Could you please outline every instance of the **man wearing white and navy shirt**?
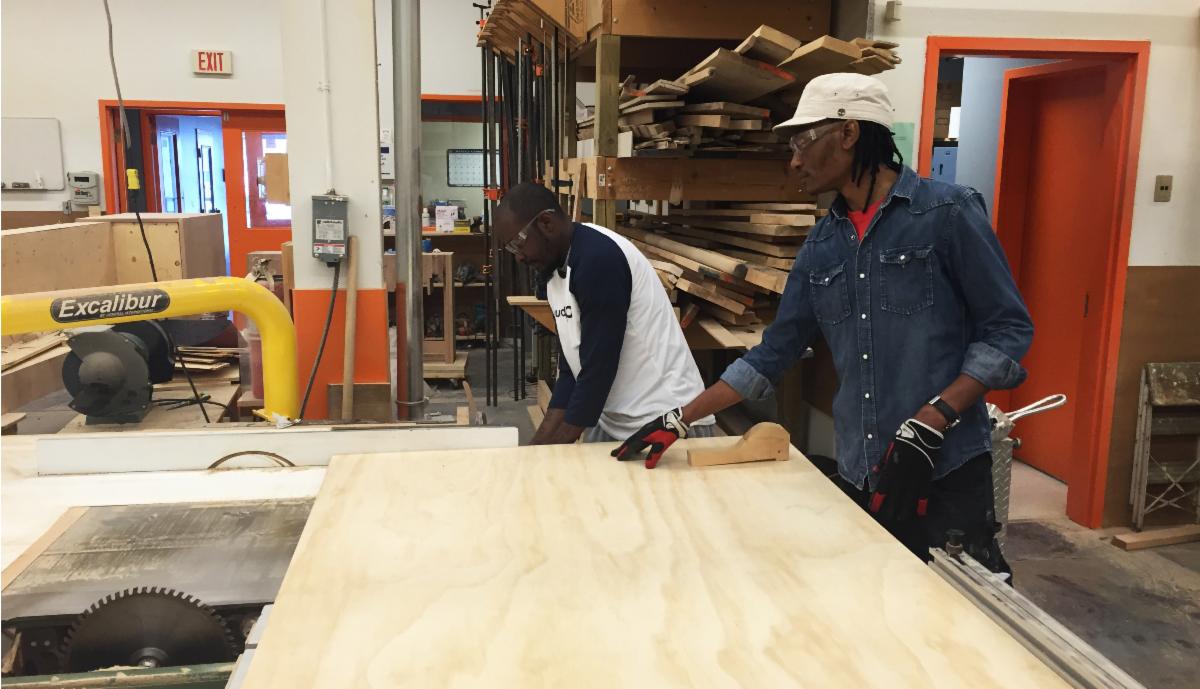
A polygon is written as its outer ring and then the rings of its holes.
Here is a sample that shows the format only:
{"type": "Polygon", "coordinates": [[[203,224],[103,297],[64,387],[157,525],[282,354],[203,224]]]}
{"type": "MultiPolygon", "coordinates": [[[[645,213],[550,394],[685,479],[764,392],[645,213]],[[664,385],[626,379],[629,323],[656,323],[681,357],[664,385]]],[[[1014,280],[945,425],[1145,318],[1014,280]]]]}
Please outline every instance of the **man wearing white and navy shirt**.
{"type": "MultiPolygon", "coordinates": [[[[560,346],[559,373],[544,421],[534,434],[533,444],[573,443],[582,436],[585,442],[611,441],[629,436],[682,398],[687,400],[703,391],[704,385],[665,290],[647,259],[625,238],[596,224],[571,223],[548,188],[529,183],[513,186],[496,210],[494,225],[498,243],[540,274],[555,320],[560,346]]],[[[690,424],[690,437],[712,435],[714,417],[708,416],[690,424]]],[[[655,464],[660,454],[651,450],[655,464]]]]}

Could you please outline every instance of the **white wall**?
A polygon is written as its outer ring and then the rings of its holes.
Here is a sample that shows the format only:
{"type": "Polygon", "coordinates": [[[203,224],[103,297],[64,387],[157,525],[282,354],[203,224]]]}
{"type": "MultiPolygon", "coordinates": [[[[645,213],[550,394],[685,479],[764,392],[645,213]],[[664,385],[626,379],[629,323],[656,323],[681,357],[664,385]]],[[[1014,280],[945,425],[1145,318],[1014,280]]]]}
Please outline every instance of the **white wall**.
{"type": "Polygon", "coordinates": [[[1004,71],[1044,63],[1048,60],[980,57],[966,57],[963,61],[959,141],[954,182],[977,189],[986,201],[989,212],[994,208],[994,189],[1004,71]]]}
{"type": "MultiPolygon", "coordinates": [[[[112,0],[117,63],[125,99],[282,103],[283,99],[278,0],[208,0],[202,3],[154,0],[112,0]],[[196,77],[191,72],[191,50],[203,48],[229,50],[235,55],[233,77],[196,77]]],[[[2,116],[53,117],[61,121],[65,169],[101,171],[98,100],[116,98],[108,58],[104,11],[101,0],[4,0],[0,7],[0,104],[2,116]]],[[[10,210],[59,210],[68,193],[64,192],[2,192],[3,208],[10,210]]]]}
{"type": "Polygon", "coordinates": [[[983,3],[970,0],[904,0],[901,22],[883,22],[883,12],[876,12],[876,38],[898,41],[904,62],[895,70],[880,75],[890,87],[897,120],[917,122],[919,129],[926,35],[1066,38],[1152,41],[1138,170],[1129,263],[1133,265],[1200,265],[1200,238],[1196,218],[1200,216],[1200,194],[1191,193],[1200,183],[1200,77],[1200,3],[1195,0],[1145,0],[1135,3],[1118,0],[986,0],[991,9],[980,9],[983,3]],[[1175,194],[1171,203],[1152,202],[1153,179],[1156,174],[1174,174],[1175,194]]]}

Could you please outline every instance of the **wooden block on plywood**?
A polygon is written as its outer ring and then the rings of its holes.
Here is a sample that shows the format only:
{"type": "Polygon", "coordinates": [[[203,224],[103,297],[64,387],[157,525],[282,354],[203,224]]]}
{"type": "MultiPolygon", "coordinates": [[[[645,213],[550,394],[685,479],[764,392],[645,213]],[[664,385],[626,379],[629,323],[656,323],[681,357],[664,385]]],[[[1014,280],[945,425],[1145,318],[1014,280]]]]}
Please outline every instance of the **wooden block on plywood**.
{"type": "Polygon", "coordinates": [[[694,99],[706,99],[738,102],[742,103],[756,99],[792,85],[796,81],[794,76],[770,64],[756,60],[749,59],[733,51],[723,48],[719,48],[680,80],[690,87],[689,95],[694,99]]]}
{"type": "Polygon", "coordinates": [[[1116,535],[1112,540],[1113,544],[1124,550],[1137,550],[1154,547],[1183,543],[1200,540],[1200,524],[1184,525],[1116,535]]]}
{"type": "Polygon", "coordinates": [[[552,392],[547,383],[543,380],[539,380],[537,386],[537,400],[538,406],[544,413],[546,410],[550,402],[552,396],[552,392]]]}
{"type": "Polygon", "coordinates": [[[537,405],[529,405],[527,409],[530,419],[535,430],[540,427],[544,419],[544,411],[537,405]]]}
{"type": "Polygon", "coordinates": [[[721,128],[729,128],[732,120],[729,116],[721,115],[677,115],[674,119],[675,124],[680,127],[698,127],[721,128]]]}
{"type": "Polygon", "coordinates": [[[14,413],[3,413],[0,417],[0,435],[12,435],[17,433],[19,423],[26,417],[26,413],[16,412],[14,413]]]}
{"type": "Polygon", "coordinates": [[[76,289],[117,284],[111,228],[109,223],[85,221],[23,228],[4,231],[0,236],[0,291],[5,295],[12,295],[66,289],[76,289]]]}
{"type": "Polygon", "coordinates": [[[769,109],[721,101],[716,102],[698,103],[689,104],[683,107],[680,112],[686,114],[709,115],[724,115],[736,119],[764,119],[769,118],[771,113],[769,109]]]}
{"type": "MultiPolygon", "coordinates": [[[[393,421],[395,417],[395,405],[389,381],[380,383],[355,383],[351,419],[343,419],[343,421],[393,421]]],[[[331,382],[328,386],[328,419],[340,419],[343,384],[331,382]]]]}
{"type": "Polygon", "coordinates": [[[797,49],[802,46],[802,41],[766,25],[762,25],[736,47],[734,51],[749,58],[775,65],[786,59],[797,49]]]}
{"type": "Polygon", "coordinates": [[[452,363],[429,361],[423,362],[423,378],[439,380],[461,380],[466,378],[467,353],[459,352],[452,363]]]}
{"type": "Polygon", "coordinates": [[[788,461],[790,453],[790,433],[778,423],[765,422],[757,424],[751,428],[733,444],[727,447],[716,448],[688,449],[688,462],[690,466],[701,467],[761,461],[788,461]]]}
{"type": "Polygon", "coordinates": [[[689,345],[695,348],[708,349],[744,349],[742,342],[720,323],[708,317],[699,317],[689,330],[684,332],[689,341],[689,345]]]}
{"type": "Polygon", "coordinates": [[[803,45],[795,50],[788,58],[778,63],[778,67],[794,75],[797,83],[802,83],[822,74],[845,71],[850,63],[861,58],[861,49],[855,45],[827,35],[803,45]]]}

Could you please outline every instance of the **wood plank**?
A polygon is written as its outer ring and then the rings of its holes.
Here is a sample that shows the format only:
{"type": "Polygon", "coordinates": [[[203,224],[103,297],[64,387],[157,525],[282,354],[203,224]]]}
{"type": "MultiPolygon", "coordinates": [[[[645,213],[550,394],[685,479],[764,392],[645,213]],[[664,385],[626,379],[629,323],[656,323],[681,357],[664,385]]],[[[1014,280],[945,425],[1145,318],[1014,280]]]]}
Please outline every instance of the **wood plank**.
{"type": "Polygon", "coordinates": [[[766,255],[751,251],[745,251],[731,248],[721,250],[732,257],[734,257],[752,263],[768,267],[786,271],[790,271],[794,265],[795,259],[775,257],[766,255]]]}
{"type": "Polygon", "coordinates": [[[674,119],[675,124],[679,127],[699,127],[722,128],[729,128],[732,120],[729,116],[723,115],[677,115],[674,119]]]}
{"type": "MultiPolygon", "coordinates": [[[[684,101],[680,100],[656,100],[645,102],[637,103],[641,98],[637,98],[622,104],[620,108],[621,115],[625,116],[647,111],[670,109],[678,108],[684,106],[684,101]]],[[[662,97],[656,96],[643,96],[642,98],[652,98],[657,99],[662,97]]]]}
{"type": "Polygon", "coordinates": [[[6,370],[38,356],[65,343],[67,339],[66,334],[59,332],[46,334],[31,340],[21,341],[5,347],[0,352],[0,370],[6,370]]]}
{"type": "Polygon", "coordinates": [[[771,687],[1020,687],[1024,689],[1063,689],[1068,685],[856,507],[794,448],[789,461],[748,464],[701,472],[686,465],[687,451],[735,444],[736,438],[682,440],[671,447],[653,472],[638,462],[613,462],[608,443],[488,450],[339,456],[332,460],[297,547],[242,689],[387,685],[509,687],[553,684],[566,687],[694,687],[696,677],[727,677],[729,685],[771,687]],[[890,671],[858,667],[856,650],[865,642],[890,671]],[[663,638],[672,639],[669,663],[664,661],[663,638]],[[564,504],[583,512],[564,516],[564,504]]]}
{"type": "Polygon", "coordinates": [[[1155,547],[1196,541],[1200,540],[1200,524],[1190,524],[1172,527],[1161,528],[1140,532],[1133,532],[1114,536],[1112,540],[1113,544],[1124,550],[1138,550],[1155,547]]]}
{"type": "Polygon", "coordinates": [[[735,314],[744,314],[747,309],[745,305],[734,300],[727,298],[708,286],[680,278],[676,285],[678,289],[711,302],[735,314]]]}
{"type": "Polygon", "coordinates": [[[793,258],[798,254],[801,245],[795,244],[777,244],[751,239],[744,236],[726,232],[716,232],[693,227],[673,226],[670,229],[672,234],[705,239],[751,250],[776,257],[793,258]]]}
{"type": "Polygon", "coordinates": [[[696,321],[696,326],[715,339],[722,347],[736,349],[742,348],[741,341],[726,329],[721,323],[709,318],[701,318],[696,321]]]}
{"type": "Polygon", "coordinates": [[[725,48],[719,48],[680,79],[690,87],[689,95],[693,100],[704,99],[717,101],[748,102],[795,84],[795,76],[770,64],[756,60],[752,60],[725,48]]]}
{"type": "Polygon", "coordinates": [[[734,131],[758,131],[764,129],[764,121],[755,119],[732,119],[727,129],[734,131]]]}
{"type": "Polygon", "coordinates": [[[721,115],[728,116],[734,119],[764,119],[769,118],[771,113],[769,109],[729,102],[719,101],[718,102],[696,103],[688,104],[681,109],[681,113],[700,115],[721,115]]]}
{"type": "Polygon", "coordinates": [[[673,263],[651,259],[649,261],[652,267],[657,271],[667,272],[676,277],[683,275],[683,268],[673,263]]]}
{"type": "Polygon", "coordinates": [[[552,332],[556,332],[556,323],[552,315],[552,310],[548,301],[531,296],[510,296],[506,298],[509,305],[519,307],[532,317],[540,324],[552,332]]]}
{"type": "Polygon", "coordinates": [[[768,288],[752,284],[729,273],[718,270],[687,257],[672,252],[663,248],[642,242],[632,237],[626,237],[646,256],[656,256],[676,263],[687,270],[700,274],[706,278],[718,281],[723,285],[731,289],[736,289],[754,293],[771,291],[768,288]]]}
{"type": "Polygon", "coordinates": [[[605,187],[598,189],[598,195],[603,198],[622,199],[670,199],[674,201],[783,201],[808,199],[799,190],[800,186],[796,173],[781,164],[779,160],[636,158],[599,159],[597,170],[612,167],[605,187]]]}
{"type": "Polygon", "coordinates": [[[757,29],[740,44],[735,48],[735,52],[752,59],[776,65],[786,59],[797,49],[803,45],[801,41],[785,33],[764,24],[757,29]]]}
{"type": "Polygon", "coordinates": [[[850,63],[861,58],[861,49],[854,45],[827,35],[803,45],[795,50],[788,58],[778,63],[778,67],[794,75],[798,84],[804,83],[819,75],[835,72],[846,71],[850,63]]]}
{"type": "Polygon", "coordinates": [[[668,102],[666,101],[678,102],[681,107],[684,101],[678,100],[676,96],[668,94],[647,95],[643,94],[620,102],[619,110],[623,113],[628,109],[646,103],[668,102]]]}
{"type": "Polygon", "coordinates": [[[847,68],[850,71],[866,75],[875,75],[894,68],[893,63],[877,55],[869,55],[850,63],[847,68]]]}
{"type": "Polygon", "coordinates": [[[539,380],[537,384],[537,399],[538,407],[544,412],[546,411],[550,402],[552,396],[552,392],[547,383],[543,380],[539,380]]]}
{"type": "Polygon", "coordinates": [[[615,230],[625,236],[666,250],[684,257],[690,258],[702,264],[737,277],[744,277],[747,271],[747,266],[742,262],[729,258],[718,253],[693,247],[665,237],[627,226],[619,226],[615,230]]]}
{"type": "Polygon", "coordinates": [[[689,303],[680,313],[678,319],[681,329],[686,330],[700,313],[700,306],[695,303],[689,303]]]}
{"type": "Polygon", "coordinates": [[[669,212],[670,216],[697,217],[705,217],[730,221],[741,221],[762,224],[787,225],[797,227],[809,227],[816,224],[816,218],[813,214],[762,211],[753,209],[723,208],[697,208],[681,209],[671,208],[669,212]]]}
{"type": "Polygon", "coordinates": [[[467,353],[458,352],[454,363],[431,361],[423,361],[423,378],[427,379],[448,380],[461,380],[466,378],[467,353]]]}
{"type": "Polygon", "coordinates": [[[731,208],[738,209],[747,209],[767,211],[784,211],[797,212],[814,211],[818,209],[815,203],[786,203],[740,202],[730,204],[731,208]]]}
{"type": "Polygon", "coordinates": [[[670,80],[659,79],[652,83],[641,91],[646,95],[670,95],[674,96],[687,94],[689,90],[687,86],[679,82],[670,80]]]}
{"type": "Polygon", "coordinates": [[[727,326],[736,326],[752,324],[758,322],[758,316],[752,312],[748,312],[741,314],[735,314],[716,305],[706,301],[698,302],[701,311],[706,314],[714,318],[727,326]]]}
{"type": "Polygon", "coordinates": [[[650,216],[657,220],[673,227],[685,226],[717,229],[744,234],[770,238],[802,238],[808,236],[809,228],[789,225],[764,224],[725,219],[725,218],[714,219],[692,216],[676,219],[671,216],[650,216]]]}
{"type": "Polygon", "coordinates": [[[786,461],[790,459],[790,435],[784,427],[777,423],[761,422],[750,428],[734,445],[716,448],[701,448],[693,449],[688,452],[688,465],[694,467],[704,467],[762,461],[786,461]]]}

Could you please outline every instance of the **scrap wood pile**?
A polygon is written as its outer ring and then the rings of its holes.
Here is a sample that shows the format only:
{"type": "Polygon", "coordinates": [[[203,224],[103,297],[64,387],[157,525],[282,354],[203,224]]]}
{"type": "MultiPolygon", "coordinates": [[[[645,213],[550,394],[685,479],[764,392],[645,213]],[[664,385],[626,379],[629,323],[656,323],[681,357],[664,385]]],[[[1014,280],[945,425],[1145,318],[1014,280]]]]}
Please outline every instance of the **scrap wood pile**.
{"type": "MultiPolygon", "coordinates": [[[[676,80],[661,80],[637,87],[631,75],[621,85],[618,129],[624,142],[622,155],[668,157],[788,157],[787,141],[770,131],[774,123],[790,116],[805,84],[814,77],[831,72],[854,72],[872,75],[892,68],[901,61],[894,51],[896,43],[864,39],[848,42],[827,36],[805,43],[764,24],[733,50],[719,48],[676,80]]],[[[594,137],[594,115],[578,122],[578,138],[585,141],[594,137]]]]}
{"type": "Polygon", "coordinates": [[[194,372],[198,371],[209,372],[221,371],[231,364],[237,364],[239,356],[243,350],[239,348],[205,347],[192,346],[178,346],[177,351],[177,356],[175,364],[176,370],[182,370],[181,361],[188,371],[194,372]]]}
{"type": "Polygon", "coordinates": [[[753,346],[761,339],[761,331],[772,321],[796,255],[820,211],[812,203],[725,203],[718,207],[667,209],[666,214],[629,213],[629,223],[616,228],[647,256],[673,302],[679,307],[681,324],[686,328],[699,318],[701,327],[723,346],[737,348],[753,346]]]}

